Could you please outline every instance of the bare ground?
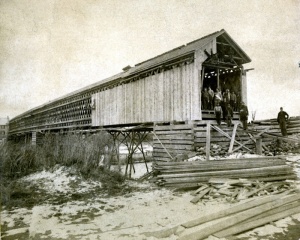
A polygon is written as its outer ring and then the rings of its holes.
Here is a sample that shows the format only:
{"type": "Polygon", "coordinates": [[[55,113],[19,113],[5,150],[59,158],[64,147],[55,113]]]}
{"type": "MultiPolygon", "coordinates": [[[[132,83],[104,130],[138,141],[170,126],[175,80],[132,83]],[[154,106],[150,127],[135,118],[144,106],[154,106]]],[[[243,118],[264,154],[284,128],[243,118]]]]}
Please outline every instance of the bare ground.
{"type": "MultiPolygon", "coordinates": [[[[195,204],[189,203],[193,196],[188,192],[175,192],[170,189],[160,188],[147,182],[127,181],[118,185],[113,190],[95,180],[87,180],[76,174],[72,168],[57,166],[54,169],[33,174],[14,182],[14,190],[6,205],[2,207],[1,216],[1,229],[2,239],[99,239],[103,240],[120,239],[128,240],[137,239],[157,239],[147,233],[173,227],[183,222],[197,218],[201,215],[227,208],[234,204],[222,199],[208,199],[195,204]]],[[[300,240],[300,213],[232,238],[231,239],[255,240],[259,239],[300,240]]],[[[136,166],[137,174],[141,173],[144,165],[140,164],[136,166]]],[[[300,164],[299,157],[295,156],[293,161],[295,165],[300,164]]],[[[171,235],[168,239],[178,239],[177,235],[171,235]]],[[[211,236],[207,239],[217,239],[211,236]]]]}

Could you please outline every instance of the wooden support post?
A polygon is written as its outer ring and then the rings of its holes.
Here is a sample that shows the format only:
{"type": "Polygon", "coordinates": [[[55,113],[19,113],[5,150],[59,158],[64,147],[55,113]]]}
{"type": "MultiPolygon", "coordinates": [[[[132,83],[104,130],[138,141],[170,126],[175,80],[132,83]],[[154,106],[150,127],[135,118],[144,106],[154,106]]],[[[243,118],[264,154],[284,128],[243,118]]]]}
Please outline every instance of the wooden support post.
{"type": "Polygon", "coordinates": [[[146,134],[141,138],[139,134],[139,138],[140,142],[140,147],[138,147],[138,148],[141,152],[143,156],[144,161],[147,171],[148,174],[149,172],[149,170],[147,164],[146,159],[143,148],[142,141],[141,139],[146,137],[147,134],[146,134]]]}
{"type": "Polygon", "coordinates": [[[257,138],[256,139],[256,152],[258,155],[262,155],[262,139],[263,138],[259,137],[257,138]]]}
{"type": "Polygon", "coordinates": [[[239,123],[238,122],[234,124],[234,126],[231,140],[230,145],[228,152],[228,153],[232,153],[233,148],[234,144],[235,138],[237,127],[239,123]]]}
{"type": "Polygon", "coordinates": [[[207,161],[210,160],[210,121],[207,122],[206,137],[206,159],[207,161]]]}
{"type": "MultiPolygon", "coordinates": [[[[228,138],[230,139],[232,138],[228,135],[230,134],[228,134],[218,127],[216,126],[212,126],[213,130],[214,129],[228,138]]],[[[239,147],[242,147],[249,151],[251,150],[243,145],[245,145],[246,144],[241,144],[241,143],[236,141],[236,140],[233,141],[241,146],[239,147]]]]}
{"type": "MultiPolygon", "coordinates": [[[[240,144],[240,146],[234,149],[233,150],[234,153],[236,151],[243,147],[246,147],[244,146],[252,141],[252,139],[251,139],[247,141],[242,144],[240,144]]],[[[258,137],[270,129],[268,128],[265,129],[259,133],[255,136],[254,135],[255,138],[258,137]]]]}

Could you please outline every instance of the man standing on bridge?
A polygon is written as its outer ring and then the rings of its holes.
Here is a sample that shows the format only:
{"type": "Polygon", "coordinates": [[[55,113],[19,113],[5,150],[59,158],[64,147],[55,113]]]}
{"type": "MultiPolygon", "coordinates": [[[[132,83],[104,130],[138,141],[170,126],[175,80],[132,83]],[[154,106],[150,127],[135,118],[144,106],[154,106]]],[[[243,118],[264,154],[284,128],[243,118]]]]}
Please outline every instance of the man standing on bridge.
{"type": "Polygon", "coordinates": [[[280,112],[278,113],[277,122],[279,123],[282,135],[284,136],[288,135],[287,134],[286,124],[289,118],[289,116],[285,111],[284,112],[282,107],[280,107],[280,112]]]}

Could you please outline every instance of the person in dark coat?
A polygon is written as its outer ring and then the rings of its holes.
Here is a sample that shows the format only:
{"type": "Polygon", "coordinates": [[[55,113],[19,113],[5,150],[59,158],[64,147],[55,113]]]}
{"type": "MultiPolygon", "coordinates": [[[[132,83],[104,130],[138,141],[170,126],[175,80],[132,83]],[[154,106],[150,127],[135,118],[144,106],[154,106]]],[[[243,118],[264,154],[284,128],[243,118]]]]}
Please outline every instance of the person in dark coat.
{"type": "Polygon", "coordinates": [[[222,109],[222,107],[220,105],[219,100],[218,102],[217,100],[216,105],[214,109],[215,115],[216,116],[216,120],[219,126],[221,123],[222,109]]]}
{"type": "Polygon", "coordinates": [[[282,107],[280,107],[280,112],[278,114],[277,118],[277,122],[279,123],[282,135],[284,136],[288,135],[287,134],[286,124],[289,118],[289,116],[285,111],[284,112],[282,107]]]}
{"type": "Polygon", "coordinates": [[[204,87],[204,91],[202,93],[202,105],[203,109],[208,110],[209,108],[209,103],[210,99],[209,94],[206,87],[205,89],[204,87]]]}
{"type": "Polygon", "coordinates": [[[209,96],[209,108],[210,110],[214,109],[214,92],[209,86],[208,90],[209,96]]]}
{"type": "Polygon", "coordinates": [[[230,104],[230,94],[229,89],[225,89],[227,90],[223,93],[223,102],[221,104],[223,112],[223,120],[226,121],[227,111],[227,105],[230,104]]]}
{"type": "Polygon", "coordinates": [[[230,104],[228,102],[226,109],[226,115],[227,113],[226,118],[227,125],[229,128],[232,124],[233,112],[233,110],[230,104]]]}
{"type": "Polygon", "coordinates": [[[230,98],[230,102],[231,106],[235,112],[236,110],[237,112],[237,98],[235,92],[232,90],[230,98]]]}
{"type": "Polygon", "coordinates": [[[244,102],[242,102],[240,108],[240,121],[241,121],[243,125],[243,129],[246,130],[247,130],[248,113],[248,109],[244,102]]]}

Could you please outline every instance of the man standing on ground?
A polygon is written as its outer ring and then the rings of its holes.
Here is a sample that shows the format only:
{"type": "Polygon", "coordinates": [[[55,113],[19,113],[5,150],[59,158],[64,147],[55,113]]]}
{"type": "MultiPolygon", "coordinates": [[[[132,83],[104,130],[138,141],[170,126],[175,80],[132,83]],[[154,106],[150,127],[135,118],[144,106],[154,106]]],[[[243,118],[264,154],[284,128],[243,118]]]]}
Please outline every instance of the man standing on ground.
{"type": "Polygon", "coordinates": [[[279,123],[282,135],[285,136],[287,135],[286,123],[289,118],[289,116],[285,111],[284,112],[282,107],[280,107],[280,112],[278,113],[277,122],[279,123]]]}

